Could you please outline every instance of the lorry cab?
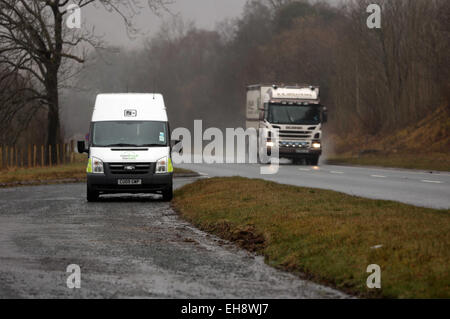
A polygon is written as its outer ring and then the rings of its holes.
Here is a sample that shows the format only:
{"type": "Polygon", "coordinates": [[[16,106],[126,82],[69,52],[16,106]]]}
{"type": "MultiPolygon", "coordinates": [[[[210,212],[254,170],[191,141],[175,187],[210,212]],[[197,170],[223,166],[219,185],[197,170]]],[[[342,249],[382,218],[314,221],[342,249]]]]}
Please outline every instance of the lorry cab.
{"type": "Polygon", "coordinates": [[[259,135],[260,154],[264,153],[264,145],[269,153],[272,148],[278,148],[278,153],[280,157],[292,159],[296,163],[305,161],[309,165],[317,165],[322,151],[322,124],[327,121],[327,115],[326,108],[321,104],[319,87],[307,85],[295,85],[291,86],[277,85],[252,85],[247,88],[247,119],[246,124],[247,128],[266,129],[268,136],[259,135]]]}
{"type": "Polygon", "coordinates": [[[173,196],[173,169],[171,155],[171,144],[168,118],[163,96],[159,94],[139,94],[128,93],[124,94],[101,94],[97,96],[91,122],[88,145],[83,141],[78,142],[78,152],[83,153],[88,153],[87,178],[87,201],[97,201],[100,194],[121,193],[152,193],[161,194],[164,201],[170,201],[173,196]]]}

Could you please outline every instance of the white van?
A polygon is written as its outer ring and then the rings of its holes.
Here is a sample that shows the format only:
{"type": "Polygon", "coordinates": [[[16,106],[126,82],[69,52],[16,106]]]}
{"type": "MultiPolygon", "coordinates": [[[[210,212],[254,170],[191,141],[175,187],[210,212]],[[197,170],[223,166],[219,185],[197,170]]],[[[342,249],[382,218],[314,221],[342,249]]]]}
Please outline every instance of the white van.
{"type": "Polygon", "coordinates": [[[173,199],[173,169],[171,157],[171,149],[170,130],[163,96],[159,94],[101,94],[97,96],[90,129],[89,142],[87,148],[84,141],[78,141],[78,151],[89,155],[87,170],[87,201],[97,201],[100,194],[115,193],[154,193],[161,194],[165,202],[173,199]]]}

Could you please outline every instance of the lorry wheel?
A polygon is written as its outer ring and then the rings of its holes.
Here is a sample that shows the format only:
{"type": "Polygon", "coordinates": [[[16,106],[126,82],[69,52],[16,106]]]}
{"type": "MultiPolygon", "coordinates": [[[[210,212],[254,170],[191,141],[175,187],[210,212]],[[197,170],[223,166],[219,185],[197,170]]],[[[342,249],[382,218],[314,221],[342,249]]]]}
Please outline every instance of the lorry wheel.
{"type": "Polygon", "coordinates": [[[162,200],[166,202],[170,202],[173,198],[173,188],[171,185],[170,187],[162,192],[162,200]]]}
{"type": "Polygon", "coordinates": [[[90,202],[94,202],[98,201],[99,197],[99,192],[92,190],[89,186],[87,189],[87,201],[90,202]]]}
{"type": "Polygon", "coordinates": [[[319,156],[315,156],[311,158],[308,161],[310,165],[317,166],[319,162],[319,156]]]}

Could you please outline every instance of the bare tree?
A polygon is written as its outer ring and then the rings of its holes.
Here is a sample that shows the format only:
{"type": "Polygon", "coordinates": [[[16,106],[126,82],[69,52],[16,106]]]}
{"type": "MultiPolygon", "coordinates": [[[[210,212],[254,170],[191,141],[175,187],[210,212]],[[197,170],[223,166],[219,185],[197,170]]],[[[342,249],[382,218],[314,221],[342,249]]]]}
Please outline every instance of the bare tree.
{"type": "Polygon", "coordinates": [[[278,9],[289,3],[291,3],[299,0],[267,0],[268,4],[272,6],[274,9],[278,9]]]}
{"type": "Polygon", "coordinates": [[[24,129],[24,124],[29,122],[30,115],[35,113],[36,104],[32,103],[32,99],[26,89],[28,85],[29,80],[18,72],[13,72],[2,67],[0,70],[0,144],[8,142],[15,145],[20,132],[24,129]]]}
{"type": "MultiPolygon", "coordinates": [[[[63,66],[67,63],[84,63],[84,55],[81,48],[87,44],[97,45],[96,39],[91,32],[80,30],[70,29],[66,27],[65,19],[70,13],[67,8],[69,0],[0,0],[0,65],[6,77],[15,74],[20,74],[25,81],[13,93],[17,95],[26,96],[26,103],[18,104],[12,110],[14,114],[27,103],[32,102],[39,107],[32,108],[29,117],[38,109],[44,107],[47,112],[47,143],[51,145],[59,142],[61,138],[59,91],[62,79],[70,77],[70,72],[62,77],[63,66]]],[[[141,8],[143,2],[136,0],[121,1],[117,0],[78,0],[72,2],[82,9],[91,5],[101,5],[106,9],[120,15],[123,19],[128,30],[133,31],[132,18],[141,8]]],[[[155,10],[166,5],[166,0],[147,0],[151,9],[155,10]]]]}

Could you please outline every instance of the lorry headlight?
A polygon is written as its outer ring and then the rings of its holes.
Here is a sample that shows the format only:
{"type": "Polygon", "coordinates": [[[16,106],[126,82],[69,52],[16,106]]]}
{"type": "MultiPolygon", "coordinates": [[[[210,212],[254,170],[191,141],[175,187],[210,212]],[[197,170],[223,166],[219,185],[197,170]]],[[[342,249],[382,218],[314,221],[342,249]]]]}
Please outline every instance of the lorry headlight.
{"type": "Polygon", "coordinates": [[[172,163],[171,158],[165,157],[157,161],[156,166],[155,173],[157,174],[168,173],[172,173],[173,171],[173,167],[172,163]]]}
{"type": "Polygon", "coordinates": [[[275,145],[275,143],[273,142],[266,142],[266,147],[274,147],[275,145]]]}
{"type": "Polygon", "coordinates": [[[317,142],[313,142],[312,145],[313,148],[316,149],[320,149],[321,147],[321,143],[317,142]]]}
{"type": "Polygon", "coordinates": [[[104,168],[103,161],[95,157],[90,157],[89,160],[87,169],[87,173],[102,174],[104,174],[104,168]]]}

